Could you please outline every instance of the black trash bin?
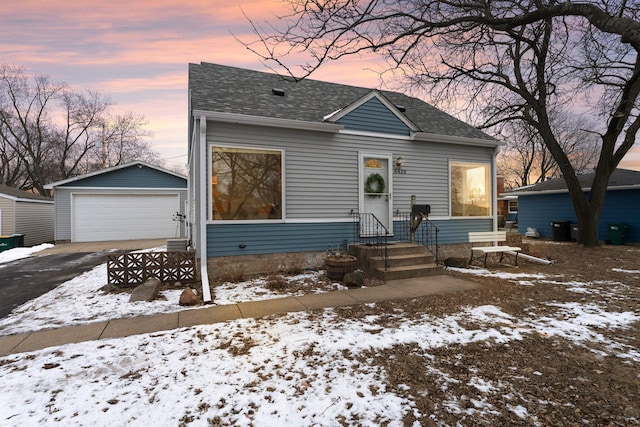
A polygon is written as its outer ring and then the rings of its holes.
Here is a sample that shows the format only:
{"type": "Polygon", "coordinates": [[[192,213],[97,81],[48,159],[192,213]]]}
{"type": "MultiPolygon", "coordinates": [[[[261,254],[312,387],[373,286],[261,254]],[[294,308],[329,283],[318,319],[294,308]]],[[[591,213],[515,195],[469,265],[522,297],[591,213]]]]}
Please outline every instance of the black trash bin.
{"type": "Polygon", "coordinates": [[[24,234],[13,234],[11,237],[13,238],[14,244],[14,248],[23,247],[24,247],[24,234]]]}
{"type": "Polygon", "coordinates": [[[571,236],[570,231],[570,221],[556,221],[551,223],[553,230],[553,241],[570,241],[571,236]]]}
{"type": "Polygon", "coordinates": [[[571,232],[570,230],[571,240],[574,241],[579,242],[579,228],[578,224],[572,223],[570,226],[571,232]]]}

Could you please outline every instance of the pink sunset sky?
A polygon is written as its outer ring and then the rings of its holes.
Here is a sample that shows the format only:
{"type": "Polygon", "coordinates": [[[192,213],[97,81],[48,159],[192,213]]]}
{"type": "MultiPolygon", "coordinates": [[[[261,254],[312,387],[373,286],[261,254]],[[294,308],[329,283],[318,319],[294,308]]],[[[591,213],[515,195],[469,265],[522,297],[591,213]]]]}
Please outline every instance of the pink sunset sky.
{"type": "MultiPolygon", "coordinates": [[[[235,40],[233,35],[247,41],[253,39],[251,26],[241,11],[257,22],[271,21],[285,12],[284,3],[278,0],[156,0],[152,1],[118,0],[105,1],[87,0],[80,2],[65,0],[23,0],[19,2],[3,2],[0,18],[0,61],[25,67],[28,73],[49,75],[53,81],[67,83],[76,90],[90,89],[109,97],[115,104],[115,112],[132,111],[145,116],[149,123],[147,129],[154,133],[151,142],[164,159],[167,167],[182,167],[186,166],[187,136],[187,63],[211,62],[269,72],[256,56],[235,40]]],[[[376,62],[370,58],[353,58],[326,65],[313,75],[314,79],[374,88],[380,87],[376,62]]],[[[640,169],[640,148],[636,148],[620,167],[640,169]]]]}

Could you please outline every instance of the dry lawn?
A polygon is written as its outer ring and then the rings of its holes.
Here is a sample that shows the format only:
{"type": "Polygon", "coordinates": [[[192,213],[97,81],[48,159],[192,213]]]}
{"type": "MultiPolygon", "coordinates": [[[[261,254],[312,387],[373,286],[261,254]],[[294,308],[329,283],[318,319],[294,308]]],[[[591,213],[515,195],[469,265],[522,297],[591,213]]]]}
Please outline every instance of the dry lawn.
{"type": "MultiPolygon", "coordinates": [[[[387,375],[388,388],[414,400],[421,416],[417,418],[410,412],[403,421],[405,425],[483,425],[563,425],[624,426],[640,424],[640,324],[636,321],[630,329],[609,330],[604,324],[600,331],[608,344],[586,340],[579,344],[560,337],[541,334],[527,335],[523,340],[500,344],[485,340],[470,344],[443,347],[426,353],[415,346],[398,346],[384,352],[357,355],[364,363],[382,365],[387,375]],[[483,393],[478,385],[469,381],[472,376],[501,389],[483,393]],[[520,417],[514,408],[526,409],[527,417],[520,417]],[[621,357],[615,353],[628,354],[635,354],[635,358],[621,357]],[[444,402],[455,402],[454,408],[444,402]],[[470,409],[460,413],[460,407],[470,409]],[[484,407],[492,410],[477,411],[484,407]]],[[[495,305],[518,319],[557,315],[557,304],[577,302],[583,306],[593,305],[610,312],[630,312],[640,315],[640,246],[604,246],[590,250],[574,243],[532,242],[529,254],[554,260],[551,266],[522,261],[519,267],[498,264],[495,259],[488,265],[491,272],[520,273],[543,273],[547,278],[528,285],[500,278],[450,272],[454,275],[481,282],[484,286],[475,290],[412,300],[387,302],[373,306],[360,306],[337,309],[343,316],[353,318],[403,311],[408,319],[426,313],[439,316],[458,313],[465,306],[495,305]]],[[[457,255],[467,256],[462,247],[457,255]]]]}

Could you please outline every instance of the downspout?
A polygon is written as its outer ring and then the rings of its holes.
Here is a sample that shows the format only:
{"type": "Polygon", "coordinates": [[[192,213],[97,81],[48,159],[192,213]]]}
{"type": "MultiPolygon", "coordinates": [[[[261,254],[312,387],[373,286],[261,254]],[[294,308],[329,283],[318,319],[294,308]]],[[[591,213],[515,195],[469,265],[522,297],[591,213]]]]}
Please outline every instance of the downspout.
{"type": "Polygon", "coordinates": [[[198,181],[199,192],[198,196],[199,204],[199,246],[202,290],[203,303],[211,303],[212,301],[209,284],[207,265],[207,202],[206,204],[208,184],[206,178],[203,183],[202,177],[208,176],[206,172],[207,170],[207,150],[206,127],[206,117],[200,116],[199,123],[200,134],[198,142],[199,160],[199,172],[197,177],[194,178],[198,181]]]}
{"type": "Polygon", "coordinates": [[[492,164],[492,199],[493,225],[492,230],[497,232],[498,228],[498,209],[497,196],[498,198],[497,189],[497,157],[500,151],[500,146],[495,146],[492,164]]]}

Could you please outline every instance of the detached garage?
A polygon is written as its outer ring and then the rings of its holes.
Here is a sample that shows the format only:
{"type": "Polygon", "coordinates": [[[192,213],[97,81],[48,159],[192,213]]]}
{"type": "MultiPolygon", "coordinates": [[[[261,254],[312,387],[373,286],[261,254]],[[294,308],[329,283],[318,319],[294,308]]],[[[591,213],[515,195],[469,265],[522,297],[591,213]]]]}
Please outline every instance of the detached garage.
{"type": "Polygon", "coordinates": [[[187,182],[184,176],[141,162],[136,162],[107,169],[50,184],[46,187],[54,190],[55,218],[55,241],[67,241],[78,242],[147,239],[185,237],[184,211],[187,194],[187,182]]]}

